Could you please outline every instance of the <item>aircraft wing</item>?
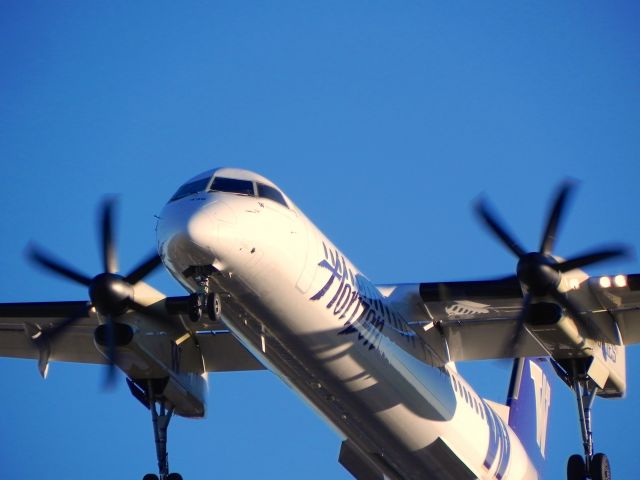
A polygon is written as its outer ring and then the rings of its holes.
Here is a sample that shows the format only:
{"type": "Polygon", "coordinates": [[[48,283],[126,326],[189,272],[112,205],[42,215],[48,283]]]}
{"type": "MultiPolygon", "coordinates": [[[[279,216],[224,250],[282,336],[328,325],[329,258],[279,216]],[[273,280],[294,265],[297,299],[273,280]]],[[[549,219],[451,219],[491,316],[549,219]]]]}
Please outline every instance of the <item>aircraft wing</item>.
{"type": "MultiPolygon", "coordinates": [[[[521,287],[515,276],[494,280],[406,284],[380,287],[382,291],[404,315],[416,333],[431,345],[443,345],[440,354],[445,361],[457,361],[508,358],[514,354],[509,347],[514,341],[523,298],[521,287]]],[[[595,340],[604,340],[614,343],[640,343],[640,274],[624,276],[624,281],[611,278],[609,283],[601,283],[599,278],[590,278],[582,272],[576,271],[563,280],[569,284],[575,281],[574,288],[566,286],[566,294],[583,307],[584,314],[593,322],[600,337],[595,340]]],[[[548,356],[552,351],[555,356],[562,356],[562,351],[570,349],[551,330],[543,325],[525,327],[520,336],[518,353],[523,356],[548,356]]]]}
{"type": "Polygon", "coordinates": [[[594,294],[598,299],[604,310],[614,317],[621,333],[624,344],[635,344],[640,343],[640,274],[633,274],[631,275],[612,277],[608,282],[604,282],[605,287],[601,282],[592,282],[591,287],[594,294]]]}
{"type": "MultiPolygon", "coordinates": [[[[443,351],[437,353],[446,361],[458,361],[488,359],[511,358],[511,353],[507,347],[513,342],[522,301],[522,291],[516,278],[509,278],[501,280],[410,284],[382,287],[382,291],[404,315],[416,333],[431,345],[443,345],[443,351]]],[[[521,350],[525,356],[547,356],[548,352],[529,331],[524,331],[520,340],[521,350]]]]}
{"type": "MultiPolygon", "coordinates": [[[[99,323],[98,318],[85,301],[66,302],[8,303],[0,304],[0,356],[5,357],[41,360],[43,369],[48,361],[56,361],[99,364],[107,363],[103,355],[99,352],[94,343],[94,332],[99,323]],[[45,350],[34,343],[30,337],[37,334],[39,329],[49,327],[71,316],[77,316],[78,320],[71,325],[62,333],[54,338],[45,350]]],[[[202,325],[203,329],[194,331],[206,370],[210,372],[225,371],[260,370],[264,368],[246,348],[219,322],[209,322],[202,325]]],[[[122,316],[122,321],[135,322],[137,317],[145,318],[136,312],[131,312],[122,316]]],[[[169,314],[169,320],[179,327],[183,321],[180,314],[169,314]]],[[[160,326],[156,331],[148,332],[152,334],[164,334],[160,326]]]]}

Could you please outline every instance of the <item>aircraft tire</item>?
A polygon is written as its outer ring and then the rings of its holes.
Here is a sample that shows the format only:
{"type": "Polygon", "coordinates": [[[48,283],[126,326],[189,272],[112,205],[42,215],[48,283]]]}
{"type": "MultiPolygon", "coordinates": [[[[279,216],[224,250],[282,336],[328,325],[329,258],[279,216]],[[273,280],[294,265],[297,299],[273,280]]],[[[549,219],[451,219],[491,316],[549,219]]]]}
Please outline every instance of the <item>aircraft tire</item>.
{"type": "Polygon", "coordinates": [[[567,465],[567,480],[586,480],[586,466],[583,457],[580,455],[574,454],[569,457],[567,465]]]}
{"type": "Polygon", "coordinates": [[[159,478],[157,475],[149,473],[149,474],[144,475],[143,480],[159,480],[159,478]]]}
{"type": "Polygon", "coordinates": [[[606,455],[602,453],[598,453],[594,455],[591,464],[591,476],[592,480],[611,480],[611,470],[610,466],[609,461],[606,455]]]}
{"type": "Polygon", "coordinates": [[[211,293],[207,296],[206,305],[207,313],[212,321],[216,321],[217,322],[221,321],[221,314],[222,306],[221,299],[219,294],[214,292],[215,293],[211,293]]]}
{"type": "Polygon", "coordinates": [[[195,294],[191,294],[189,297],[189,317],[192,322],[198,322],[201,320],[203,308],[200,295],[195,294]]]}
{"type": "Polygon", "coordinates": [[[178,473],[171,473],[167,476],[167,480],[183,480],[183,477],[178,473]]]}

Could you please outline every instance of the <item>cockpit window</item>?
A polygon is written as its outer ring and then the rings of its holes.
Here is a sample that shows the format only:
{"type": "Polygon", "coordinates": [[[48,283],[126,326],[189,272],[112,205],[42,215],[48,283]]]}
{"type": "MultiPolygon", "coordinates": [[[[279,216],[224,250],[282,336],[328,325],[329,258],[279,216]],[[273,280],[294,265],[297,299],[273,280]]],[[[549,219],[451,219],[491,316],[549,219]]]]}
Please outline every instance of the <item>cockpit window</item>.
{"type": "Polygon", "coordinates": [[[213,191],[226,192],[252,196],[254,195],[253,182],[247,180],[243,180],[221,177],[216,177],[208,190],[213,191]]]}
{"type": "Polygon", "coordinates": [[[182,185],[172,197],[169,201],[171,202],[198,192],[204,191],[206,188],[210,180],[210,176],[205,178],[201,179],[182,185]]]}
{"type": "Polygon", "coordinates": [[[274,201],[288,208],[287,204],[282,194],[276,189],[270,186],[259,183],[257,183],[258,195],[260,197],[269,199],[274,201]]]}
{"type": "MultiPolygon", "coordinates": [[[[206,177],[182,185],[171,198],[170,202],[180,199],[199,192],[209,191],[210,192],[225,192],[248,196],[255,196],[254,186],[254,182],[250,180],[245,180],[223,177],[215,177],[207,190],[207,187],[211,181],[210,177],[206,177]]],[[[258,196],[275,202],[287,208],[287,203],[282,193],[274,187],[260,183],[256,183],[257,191],[258,196]]]]}

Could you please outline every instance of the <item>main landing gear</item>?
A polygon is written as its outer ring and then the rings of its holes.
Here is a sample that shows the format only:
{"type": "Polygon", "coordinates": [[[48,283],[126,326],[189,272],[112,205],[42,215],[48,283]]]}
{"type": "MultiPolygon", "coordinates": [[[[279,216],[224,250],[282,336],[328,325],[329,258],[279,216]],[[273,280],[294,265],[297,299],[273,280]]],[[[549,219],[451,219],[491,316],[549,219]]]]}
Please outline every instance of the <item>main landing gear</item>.
{"type": "Polygon", "coordinates": [[[156,449],[159,475],[149,473],[143,476],[143,480],[183,480],[182,476],[177,473],[169,473],[169,467],[167,447],[167,432],[170,420],[173,414],[173,408],[167,408],[164,402],[164,398],[155,394],[154,383],[153,379],[148,381],[147,394],[148,406],[151,413],[156,449]]]}
{"type": "Polygon", "coordinates": [[[576,397],[578,408],[584,452],[584,456],[576,454],[570,457],[567,464],[567,476],[568,480],[611,480],[611,469],[607,456],[602,453],[593,454],[593,440],[591,420],[592,408],[598,387],[595,384],[589,377],[583,374],[579,374],[574,363],[572,377],[567,380],[569,380],[576,397]]]}

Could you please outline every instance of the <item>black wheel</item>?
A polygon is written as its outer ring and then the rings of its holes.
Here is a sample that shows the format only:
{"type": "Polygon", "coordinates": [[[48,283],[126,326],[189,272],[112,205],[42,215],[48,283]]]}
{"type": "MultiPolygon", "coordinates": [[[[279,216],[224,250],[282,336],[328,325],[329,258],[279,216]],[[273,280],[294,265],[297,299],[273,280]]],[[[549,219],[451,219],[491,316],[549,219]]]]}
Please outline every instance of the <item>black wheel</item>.
{"type": "Polygon", "coordinates": [[[194,294],[189,295],[189,317],[192,322],[197,322],[201,320],[203,309],[202,301],[200,295],[194,294]]]}
{"type": "Polygon", "coordinates": [[[178,473],[171,473],[167,476],[167,480],[183,480],[183,477],[178,473]]]}
{"type": "Polygon", "coordinates": [[[586,480],[586,467],[585,462],[582,456],[576,454],[571,456],[570,455],[567,465],[567,480],[586,480]]]}
{"type": "Polygon", "coordinates": [[[221,315],[222,305],[220,295],[217,293],[210,293],[207,297],[207,304],[206,306],[208,315],[212,321],[221,321],[221,315]]]}
{"type": "Polygon", "coordinates": [[[593,458],[591,462],[590,470],[592,480],[611,480],[611,471],[609,461],[606,455],[602,453],[597,453],[593,458]]]}
{"type": "Polygon", "coordinates": [[[159,478],[157,475],[149,473],[149,474],[144,475],[143,480],[159,480],[159,478]]]}

